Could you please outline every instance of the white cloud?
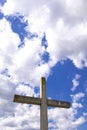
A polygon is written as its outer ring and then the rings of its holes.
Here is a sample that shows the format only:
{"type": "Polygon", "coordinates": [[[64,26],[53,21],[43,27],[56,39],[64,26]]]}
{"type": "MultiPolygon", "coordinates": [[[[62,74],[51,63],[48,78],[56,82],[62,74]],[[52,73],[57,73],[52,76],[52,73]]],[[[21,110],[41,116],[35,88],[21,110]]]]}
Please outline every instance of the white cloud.
{"type": "Polygon", "coordinates": [[[58,130],[56,129],[61,130],[68,130],[66,129],[71,130],[76,130],[74,129],[78,128],[78,126],[85,122],[85,120],[84,116],[80,116],[80,117],[76,119],[75,116],[76,114],[77,116],[78,111],[77,113],[76,108],[72,109],[74,108],[67,109],[69,110],[64,109],[60,109],[56,108],[54,109],[49,109],[49,120],[51,120],[51,123],[49,123],[49,127],[51,127],[53,129],[58,130]],[[53,123],[52,121],[53,119],[53,123]]]}
{"type": "Polygon", "coordinates": [[[76,74],[74,79],[72,80],[73,86],[71,89],[71,91],[75,91],[76,89],[79,85],[79,81],[78,81],[80,77],[80,75],[76,74]]]}
{"type": "Polygon", "coordinates": [[[87,113],[84,112],[83,115],[86,116],[87,116],[87,113]]]}
{"type": "Polygon", "coordinates": [[[16,89],[16,93],[20,95],[25,95],[30,96],[34,95],[34,88],[31,87],[26,85],[21,84],[20,83],[16,89]]]}
{"type": "Polygon", "coordinates": [[[34,85],[39,85],[39,82],[38,82],[41,76],[48,76],[49,72],[49,68],[50,68],[48,64],[44,63],[43,62],[41,57],[43,57],[41,56],[45,53],[45,49],[42,45],[41,47],[41,40],[39,39],[34,39],[33,41],[26,39],[25,42],[25,46],[21,49],[18,50],[14,57],[14,65],[12,69],[13,73],[14,71],[14,76],[16,80],[20,81],[21,79],[21,82],[27,82],[28,84],[28,81],[31,85],[36,86],[34,85]]]}
{"type": "Polygon", "coordinates": [[[18,49],[18,45],[20,42],[19,36],[15,33],[13,32],[9,23],[6,19],[2,19],[1,21],[0,19],[0,60],[1,58],[0,66],[0,70],[5,68],[9,68],[8,67],[13,65],[13,58],[15,54],[18,49]],[[9,50],[9,54],[8,52],[9,50]]]}
{"type": "Polygon", "coordinates": [[[84,98],[85,94],[83,93],[78,93],[72,96],[73,97],[72,100],[72,104],[70,109],[66,109],[54,108],[54,109],[52,108],[48,110],[49,120],[50,121],[52,122],[50,124],[49,122],[49,127],[53,129],[54,130],[58,130],[56,129],[61,130],[68,130],[66,129],[70,130],[73,130],[78,129],[78,125],[79,126],[85,122],[86,122],[85,115],[87,114],[81,115],[79,115],[77,119],[76,116],[77,114],[78,116],[79,110],[80,109],[84,106],[80,103],[83,98],[84,98]]]}
{"type": "Polygon", "coordinates": [[[86,19],[87,19],[86,14],[86,6],[87,8],[86,2],[87,4],[86,0],[82,0],[75,2],[74,1],[72,2],[69,0],[56,0],[52,0],[49,2],[40,0],[32,1],[22,0],[20,6],[20,2],[16,0],[15,1],[7,0],[7,2],[4,6],[3,8],[3,12],[8,14],[13,14],[17,12],[18,12],[21,14],[26,15],[25,18],[26,19],[28,20],[29,26],[25,29],[27,30],[38,33],[42,36],[43,33],[46,32],[46,36],[48,43],[48,48],[47,50],[50,56],[51,62],[50,60],[50,65],[53,66],[59,61],[62,59],[60,58],[64,59],[68,58],[71,60],[72,60],[76,67],[80,68],[87,67],[87,60],[86,56],[87,52],[86,53],[87,48],[87,44],[86,43],[87,39],[86,37],[87,33],[87,29],[86,28],[87,24],[86,19]]]}
{"type": "MultiPolygon", "coordinates": [[[[66,5],[67,9],[67,12],[70,16],[71,14],[71,17],[81,18],[85,16],[85,13],[87,5],[87,1],[86,0],[82,0],[78,1],[80,0],[74,1],[76,0],[70,1],[71,0],[66,0],[67,7],[66,5]]],[[[86,18],[87,18],[87,17],[86,16],[86,18]]]]}
{"type": "Polygon", "coordinates": [[[3,116],[3,117],[10,114],[10,113],[14,111],[14,104],[12,103],[13,101],[13,95],[15,91],[15,83],[12,82],[14,81],[12,81],[7,77],[0,75],[0,117],[3,116]]]}
{"type": "Polygon", "coordinates": [[[7,68],[10,74],[13,78],[15,80],[19,82],[19,81],[24,82],[30,82],[30,84],[35,85],[39,84],[38,82],[41,76],[45,76],[48,75],[50,70],[49,71],[50,66],[42,61],[42,56],[45,52],[46,51],[44,47],[42,46],[41,45],[41,39],[35,38],[32,40],[26,39],[26,37],[24,41],[25,45],[22,49],[17,48],[20,43],[20,40],[17,34],[13,32],[8,21],[4,19],[0,20],[0,27],[1,25],[0,32],[0,37],[1,35],[0,42],[3,44],[0,44],[0,60],[1,58],[0,67],[0,71],[5,70],[3,69],[7,68]],[[9,54],[8,52],[9,49],[9,54]]]}
{"type": "Polygon", "coordinates": [[[72,98],[74,102],[77,102],[78,101],[85,96],[85,93],[80,92],[74,95],[71,95],[72,98]]]}
{"type": "Polygon", "coordinates": [[[86,41],[86,37],[87,31],[85,29],[85,24],[81,24],[73,26],[72,27],[65,24],[63,19],[60,19],[52,30],[52,28],[47,29],[46,32],[47,37],[48,41],[48,49],[47,49],[50,55],[51,61],[52,63],[51,64],[55,65],[59,60],[64,58],[68,58],[73,61],[74,65],[79,68],[87,67],[85,66],[87,65],[86,52],[87,46],[86,41]]]}
{"type": "Polygon", "coordinates": [[[74,102],[73,104],[72,102],[72,107],[75,108],[82,108],[84,106],[80,103],[78,103],[74,102]]]}
{"type": "Polygon", "coordinates": [[[81,118],[78,118],[76,122],[75,121],[74,126],[76,126],[80,125],[85,122],[85,118],[83,117],[79,117],[81,118]]]}
{"type": "Polygon", "coordinates": [[[5,118],[6,117],[2,117],[0,120],[0,126],[1,126],[0,128],[4,129],[3,128],[8,130],[10,129],[15,130],[13,129],[20,130],[29,130],[27,129],[32,130],[38,130],[40,128],[39,121],[40,120],[39,117],[39,109],[40,108],[36,107],[33,106],[29,108],[28,105],[23,105],[19,104],[21,105],[17,105],[15,112],[15,114],[13,115],[9,115],[5,118]],[[34,122],[31,121],[34,120],[34,122]]]}
{"type": "MultiPolygon", "coordinates": [[[[51,67],[55,66],[56,63],[69,58],[74,64],[78,68],[87,67],[87,20],[86,11],[87,7],[86,0],[80,0],[74,1],[66,0],[49,0],[51,1],[43,0],[21,0],[21,5],[19,0],[8,0],[4,7],[0,7],[1,11],[6,15],[16,15],[17,12],[24,16],[24,20],[27,19],[28,21],[28,25],[25,31],[34,32],[39,36],[31,40],[25,38],[24,40],[25,46],[19,50],[18,46],[20,43],[20,39],[18,35],[12,31],[11,26],[8,21],[4,17],[0,22],[0,72],[7,68],[8,72],[11,76],[10,78],[0,74],[0,96],[2,97],[0,100],[0,109],[3,117],[0,117],[0,128],[8,130],[25,130],[29,129],[31,130],[35,130],[39,129],[39,107],[30,107],[27,105],[16,104],[12,103],[14,93],[19,93],[27,95],[35,95],[34,90],[35,86],[39,85],[39,80],[41,76],[48,76],[50,72],[51,67]],[[45,31],[48,46],[46,50],[44,46],[41,46],[41,39],[45,31]],[[46,63],[42,60],[42,56],[45,52],[49,53],[50,60],[46,63]],[[20,84],[20,81],[26,83],[30,83],[31,87],[26,85],[20,84]],[[33,118],[34,120],[33,124],[32,122],[33,118]]],[[[80,125],[85,122],[85,114],[77,119],[74,117],[78,114],[77,110],[82,108],[83,106],[79,101],[86,95],[82,92],[72,96],[73,101],[72,106],[69,110],[61,109],[49,109],[49,119],[55,120],[52,125],[52,122],[50,127],[52,126],[54,130],[58,129],[61,130],[74,130],[80,125]]],[[[70,90],[74,91],[79,84],[79,75],[76,75],[72,82],[73,82],[73,88],[70,90]]]]}

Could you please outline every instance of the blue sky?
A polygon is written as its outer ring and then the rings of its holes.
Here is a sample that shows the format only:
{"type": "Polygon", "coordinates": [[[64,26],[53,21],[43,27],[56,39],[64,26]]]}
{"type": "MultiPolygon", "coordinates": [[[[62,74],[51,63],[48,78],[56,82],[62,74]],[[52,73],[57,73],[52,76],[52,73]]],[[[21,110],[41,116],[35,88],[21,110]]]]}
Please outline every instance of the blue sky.
{"type": "Polygon", "coordinates": [[[40,110],[39,106],[13,103],[14,94],[17,94],[29,96],[39,97],[40,93],[39,87],[40,85],[40,77],[46,77],[47,97],[58,100],[68,101],[72,104],[70,109],[54,108],[48,108],[49,130],[86,130],[87,128],[87,77],[87,15],[86,17],[87,2],[84,0],[71,1],[69,0],[49,0],[51,1],[43,0],[21,0],[21,5],[18,0],[0,0],[0,128],[3,130],[40,130],[40,110]]]}

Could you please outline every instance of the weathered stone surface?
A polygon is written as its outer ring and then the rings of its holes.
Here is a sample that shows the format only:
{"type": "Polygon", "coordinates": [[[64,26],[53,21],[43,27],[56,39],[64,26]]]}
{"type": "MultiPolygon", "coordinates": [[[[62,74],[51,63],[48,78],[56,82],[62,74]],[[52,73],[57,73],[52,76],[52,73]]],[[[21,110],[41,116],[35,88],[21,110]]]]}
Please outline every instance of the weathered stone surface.
{"type": "Polygon", "coordinates": [[[50,106],[55,107],[66,108],[70,108],[70,103],[68,102],[63,101],[53,100],[47,99],[47,105],[50,106]]]}
{"type": "Polygon", "coordinates": [[[41,99],[39,98],[37,98],[26,96],[15,95],[14,98],[13,102],[14,101],[15,102],[28,104],[41,105],[41,99]]]}

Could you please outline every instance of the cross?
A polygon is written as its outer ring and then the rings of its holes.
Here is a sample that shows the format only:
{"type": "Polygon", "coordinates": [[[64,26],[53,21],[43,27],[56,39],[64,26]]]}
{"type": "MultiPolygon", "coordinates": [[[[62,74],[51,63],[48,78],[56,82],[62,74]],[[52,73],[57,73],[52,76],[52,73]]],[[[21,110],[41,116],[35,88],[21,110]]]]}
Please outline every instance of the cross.
{"type": "Polygon", "coordinates": [[[31,97],[27,96],[14,95],[14,101],[13,99],[14,102],[23,103],[29,104],[40,105],[40,130],[48,130],[48,121],[47,110],[47,106],[57,107],[62,108],[70,108],[70,103],[68,102],[56,100],[46,99],[46,80],[43,76],[40,81],[40,98],[31,97]]]}

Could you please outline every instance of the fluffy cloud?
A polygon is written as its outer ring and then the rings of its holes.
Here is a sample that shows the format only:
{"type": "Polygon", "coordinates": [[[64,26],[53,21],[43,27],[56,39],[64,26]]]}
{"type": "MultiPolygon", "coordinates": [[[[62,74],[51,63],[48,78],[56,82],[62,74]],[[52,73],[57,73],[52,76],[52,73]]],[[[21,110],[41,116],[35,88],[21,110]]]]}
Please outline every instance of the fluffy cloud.
{"type": "Polygon", "coordinates": [[[3,117],[10,114],[10,113],[14,111],[14,104],[12,103],[13,97],[13,95],[15,91],[15,84],[8,78],[10,77],[6,77],[2,75],[0,75],[0,108],[1,114],[0,112],[0,117],[3,116],[3,117]]]}
{"type": "Polygon", "coordinates": [[[79,100],[85,96],[85,94],[81,92],[78,92],[80,93],[73,95],[75,96],[71,95],[71,97],[72,97],[74,102],[78,101],[79,100]]]}
{"type": "Polygon", "coordinates": [[[21,42],[19,37],[18,34],[14,33],[12,30],[10,25],[8,21],[4,18],[5,19],[0,20],[0,26],[1,24],[0,33],[0,37],[1,35],[0,42],[3,44],[0,44],[0,58],[1,60],[0,65],[0,69],[1,73],[6,69],[8,69],[8,73],[12,76],[15,81],[22,82],[27,82],[33,85],[39,85],[39,82],[38,82],[41,76],[45,76],[49,74],[50,70],[50,66],[42,61],[42,56],[45,52],[45,47],[41,46],[41,39],[39,38],[35,38],[32,40],[28,40],[30,39],[25,38],[24,42],[25,46],[22,48],[18,48],[18,46],[20,43],[21,42]],[[8,52],[9,49],[9,54],[8,52]]]}
{"type": "Polygon", "coordinates": [[[30,26],[27,26],[26,30],[28,31],[35,32],[39,34],[39,36],[42,36],[43,32],[46,32],[46,37],[48,42],[48,46],[47,50],[50,56],[50,66],[54,66],[56,63],[62,59],[64,59],[68,58],[71,60],[72,60],[76,67],[81,68],[86,67],[87,65],[87,60],[86,53],[87,47],[86,40],[87,42],[86,34],[87,36],[87,31],[86,27],[87,25],[86,18],[87,20],[86,13],[86,5],[87,5],[85,0],[81,0],[76,2],[72,2],[69,0],[64,0],[60,1],[58,0],[47,2],[46,0],[42,1],[43,0],[32,1],[22,0],[20,6],[20,2],[16,0],[15,1],[7,0],[7,2],[2,9],[2,10],[6,16],[7,15],[19,13],[23,15],[25,15],[25,20],[26,18],[30,26]]]}
{"type": "Polygon", "coordinates": [[[78,81],[80,77],[80,75],[76,74],[74,79],[72,80],[73,84],[73,88],[72,86],[71,91],[77,90],[76,89],[79,85],[79,81],[78,81]]]}
{"type": "Polygon", "coordinates": [[[53,60],[53,64],[54,64],[60,60],[61,59],[68,58],[72,60],[76,67],[81,68],[85,67],[87,66],[86,53],[87,46],[86,42],[86,38],[87,30],[85,30],[85,24],[80,24],[72,27],[67,25],[66,26],[63,19],[60,19],[57,23],[57,24],[54,29],[53,31],[52,28],[48,29],[46,33],[47,34],[48,44],[48,51],[50,55],[51,61],[52,59],[51,63],[53,60]]]}
{"type": "Polygon", "coordinates": [[[7,67],[11,66],[13,63],[13,57],[14,56],[18,48],[18,44],[20,43],[20,40],[17,34],[15,32],[14,34],[9,23],[6,19],[2,19],[1,21],[0,19],[0,27],[1,25],[0,30],[0,44],[1,42],[0,47],[0,60],[1,58],[0,66],[0,70],[7,67]],[[9,50],[9,54],[8,52],[9,50]],[[12,57],[12,53],[13,55],[12,57]]]}
{"type": "Polygon", "coordinates": [[[0,118],[0,127],[3,129],[4,128],[8,130],[10,129],[15,130],[13,129],[21,130],[19,129],[24,130],[29,130],[27,129],[31,130],[35,130],[33,129],[38,130],[40,126],[39,123],[39,119],[40,121],[39,116],[39,108],[37,107],[33,107],[33,105],[30,109],[28,106],[24,105],[18,105],[16,108],[15,114],[11,115],[9,115],[6,117],[4,117],[0,118]],[[34,120],[34,122],[31,121],[34,120]]]}
{"type": "Polygon", "coordinates": [[[83,107],[82,103],[79,103],[79,101],[83,99],[85,95],[84,93],[78,93],[76,94],[71,96],[72,98],[72,105],[70,109],[60,109],[56,108],[52,109],[52,108],[48,110],[49,116],[49,127],[53,129],[54,130],[58,130],[56,129],[60,130],[64,130],[69,129],[67,130],[72,130],[76,129],[79,125],[83,124],[86,120],[85,121],[85,117],[84,115],[86,114],[79,116],[77,119],[76,116],[78,114],[78,110],[82,108],[83,107]]]}
{"type": "MultiPolygon", "coordinates": [[[[3,12],[4,16],[11,15],[16,15],[20,14],[24,16],[23,20],[27,20],[28,25],[25,29],[28,33],[30,32],[38,35],[38,37],[31,39],[27,37],[24,38],[24,44],[23,48],[18,48],[18,46],[21,42],[21,41],[17,33],[14,33],[9,22],[4,18],[0,22],[0,80],[0,97],[1,95],[0,104],[0,109],[2,114],[0,114],[0,128],[2,129],[4,128],[8,130],[26,130],[30,129],[31,130],[35,130],[39,129],[39,107],[17,104],[13,104],[12,101],[14,93],[18,93],[31,96],[36,96],[34,89],[34,87],[39,85],[39,80],[42,75],[47,77],[50,73],[50,69],[58,62],[62,60],[66,60],[68,58],[72,61],[77,68],[87,67],[87,27],[87,18],[86,14],[87,4],[86,0],[79,0],[75,1],[65,0],[49,0],[51,1],[43,0],[21,0],[21,5],[19,0],[7,0],[3,7],[0,6],[0,10],[3,12]],[[46,48],[41,44],[41,40],[43,35],[45,31],[48,47],[46,48]],[[46,52],[49,54],[49,59],[47,63],[41,58],[46,52]],[[34,124],[32,121],[34,118],[34,124]]],[[[77,93],[79,94],[72,95],[72,106],[69,110],[59,109],[48,109],[49,117],[49,127],[53,130],[67,130],[65,129],[71,130],[76,129],[80,125],[85,122],[85,118],[84,114],[77,119],[74,117],[78,114],[77,110],[83,107],[82,103],[78,103],[80,99],[84,98],[85,94],[81,93],[77,93]],[[52,119],[52,123],[50,123],[51,121],[52,119]]],[[[80,78],[79,75],[76,75],[72,82],[73,82],[73,86],[72,91],[74,91],[79,83],[77,80],[80,78]]]]}

